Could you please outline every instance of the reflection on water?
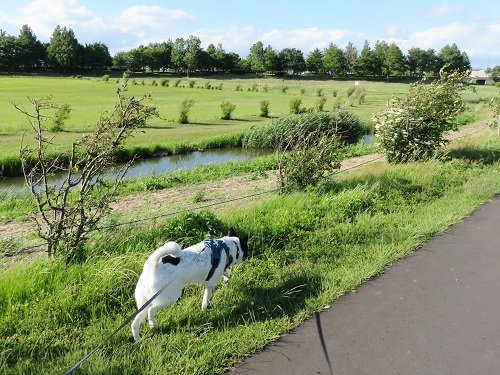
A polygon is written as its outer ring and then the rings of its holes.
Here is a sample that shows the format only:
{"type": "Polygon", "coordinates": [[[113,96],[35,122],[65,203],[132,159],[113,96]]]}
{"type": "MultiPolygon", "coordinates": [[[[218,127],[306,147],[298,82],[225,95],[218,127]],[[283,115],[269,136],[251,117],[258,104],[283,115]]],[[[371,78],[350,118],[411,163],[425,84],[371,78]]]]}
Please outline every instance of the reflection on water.
{"type": "MultiPolygon", "coordinates": [[[[160,174],[167,172],[171,172],[180,169],[190,169],[200,164],[218,164],[231,161],[240,161],[262,155],[267,154],[266,150],[234,148],[214,149],[203,151],[198,151],[186,154],[157,157],[142,159],[135,161],[129,169],[125,178],[131,178],[140,176],[160,174]]],[[[19,191],[25,188],[25,182],[23,177],[9,177],[11,178],[0,179],[0,190],[6,190],[19,191]]],[[[61,179],[54,175],[53,183],[57,184],[61,179]]],[[[108,176],[112,177],[114,173],[110,172],[108,176]]]]}

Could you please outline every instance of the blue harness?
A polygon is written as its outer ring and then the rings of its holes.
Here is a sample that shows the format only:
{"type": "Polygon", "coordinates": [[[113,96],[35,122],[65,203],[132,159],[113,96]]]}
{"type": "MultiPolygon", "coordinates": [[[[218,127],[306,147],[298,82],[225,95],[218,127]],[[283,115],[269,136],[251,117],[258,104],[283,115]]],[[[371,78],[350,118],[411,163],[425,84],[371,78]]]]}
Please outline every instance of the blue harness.
{"type": "Polygon", "coordinates": [[[229,248],[225,241],[221,240],[216,240],[212,238],[208,238],[203,241],[206,247],[211,248],[211,261],[212,267],[209,272],[206,281],[207,281],[212,277],[217,267],[219,266],[222,252],[224,250],[226,253],[226,259],[227,259],[225,268],[233,262],[233,257],[229,253],[229,248]]]}

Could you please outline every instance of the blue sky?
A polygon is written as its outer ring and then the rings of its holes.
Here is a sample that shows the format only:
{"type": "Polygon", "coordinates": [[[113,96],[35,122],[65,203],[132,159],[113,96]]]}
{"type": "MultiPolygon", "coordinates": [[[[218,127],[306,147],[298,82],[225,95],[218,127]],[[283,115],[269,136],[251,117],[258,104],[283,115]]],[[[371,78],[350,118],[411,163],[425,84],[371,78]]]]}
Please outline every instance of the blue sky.
{"type": "Polygon", "coordinates": [[[73,29],[79,42],[84,43],[104,42],[112,54],[144,44],[193,35],[200,38],[203,48],[221,43],[226,52],[236,52],[242,57],[246,56],[252,44],[259,41],[278,50],[288,47],[301,49],[305,56],[316,47],[322,49],[333,43],[343,48],[351,41],[360,51],[366,39],[372,47],[377,40],[396,43],[406,55],[410,47],[433,48],[437,52],[447,44],[456,43],[459,49],[467,53],[474,68],[484,68],[500,65],[500,0],[467,1],[463,0],[448,1],[424,0],[415,1],[333,0],[306,1],[288,0],[252,0],[248,1],[204,0],[163,1],[159,0],[18,0],[14,1],[2,1],[0,8],[0,28],[11,35],[17,36],[22,25],[27,24],[42,42],[48,42],[54,28],[58,25],[73,29]]]}

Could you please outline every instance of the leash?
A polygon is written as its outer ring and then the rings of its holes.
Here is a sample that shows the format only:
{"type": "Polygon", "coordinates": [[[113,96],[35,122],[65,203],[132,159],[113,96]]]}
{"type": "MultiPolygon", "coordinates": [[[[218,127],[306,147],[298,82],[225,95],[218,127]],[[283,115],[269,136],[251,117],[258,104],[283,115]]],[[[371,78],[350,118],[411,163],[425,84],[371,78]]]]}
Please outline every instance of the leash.
{"type": "MultiPolygon", "coordinates": [[[[77,362],[69,369],[65,371],[63,375],[69,375],[74,371],[92,355],[114,336],[117,333],[127,325],[141,312],[156,298],[172,283],[177,279],[181,273],[180,270],[171,281],[166,284],[159,290],[143,305],[138,309],[130,316],[114,331],[106,338],[99,343],[96,347],[77,362]]],[[[190,263],[194,262],[197,258],[205,249],[204,247],[191,261],[190,263]]]]}

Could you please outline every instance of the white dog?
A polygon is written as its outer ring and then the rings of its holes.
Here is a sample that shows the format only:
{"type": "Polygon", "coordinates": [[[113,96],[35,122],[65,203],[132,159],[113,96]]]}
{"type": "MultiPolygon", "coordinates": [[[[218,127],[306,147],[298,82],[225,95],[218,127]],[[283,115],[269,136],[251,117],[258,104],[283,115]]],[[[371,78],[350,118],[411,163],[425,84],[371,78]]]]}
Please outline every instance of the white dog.
{"type": "Polygon", "coordinates": [[[232,227],[227,236],[217,239],[208,239],[182,250],[177,242],[168,242],[152,253],[146,261],[135,290],[135,299],[139,310],[157,293],[163,288],[165,289],[137,314],[131,325],[134,341],[140,340],[139,328],[147,313],[150,327],[156,327],[155,314],[157,310],[175,303],[180,297],[183,289],[187,284],[204,284],[205,288],[201,309],[206,310],[215,286],[220,278],[224,275],[224,282],[229,282],[227,267],[240,263],[248,255],[247,237],[241,239],[237,237],[232,227]]]}

